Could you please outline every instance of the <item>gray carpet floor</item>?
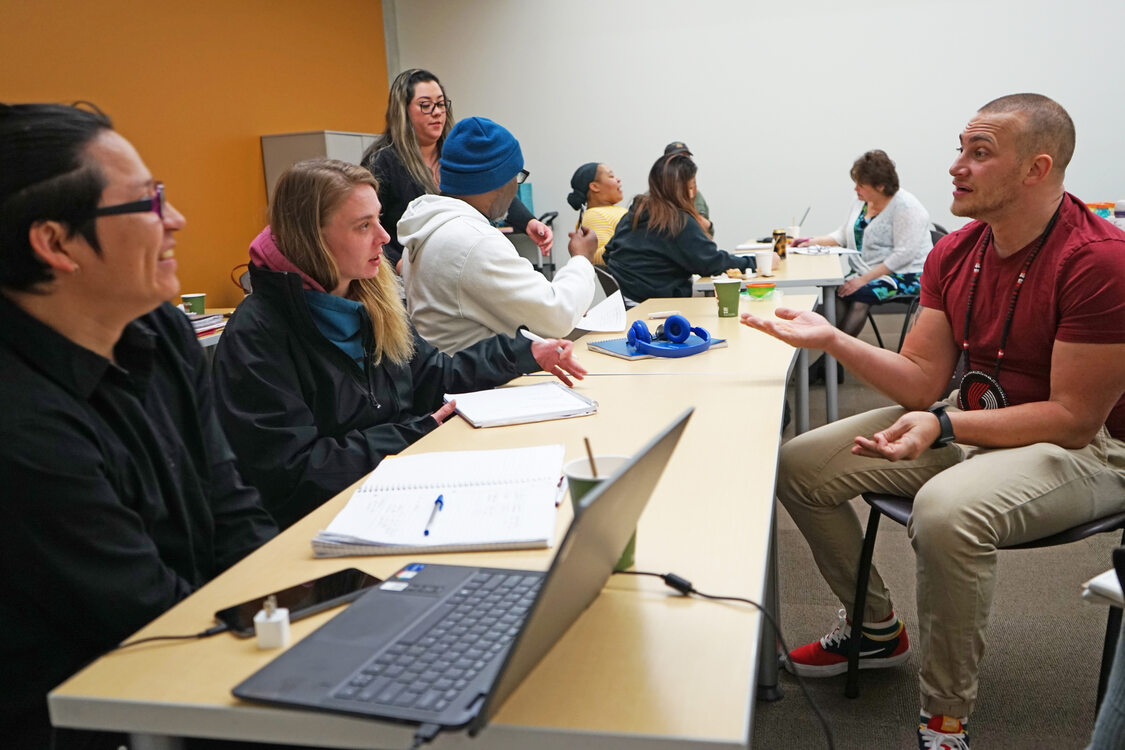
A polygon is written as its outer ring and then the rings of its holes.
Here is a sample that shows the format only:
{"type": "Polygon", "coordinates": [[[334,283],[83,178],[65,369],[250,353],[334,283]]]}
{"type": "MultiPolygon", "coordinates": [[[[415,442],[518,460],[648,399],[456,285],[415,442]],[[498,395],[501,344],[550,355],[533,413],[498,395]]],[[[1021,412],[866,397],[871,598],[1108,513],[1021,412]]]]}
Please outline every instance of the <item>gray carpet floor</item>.
{"type": "MultiPolygon", "coordinates": [[[[993,750],[1086,747],[1093,727],[1095,695],[1107,610],[1080,600],[1080,583],[1112,566],[1111,550],[1121,542],[1116,533],[1057,548],[1000,553],[998,591],[991,614],[977,706],[969,725],[972,748],[993,750]]],[[[844,698],[844,676],[805,681],[810,694],[830,723],[838,750],[881,748],[915,748],[918,707],[917,654],[909,663],[890,669],[861,671],[859,698],[844,698]]],[[[819,638],[834,628],[839,603],[819,575],[808,547],[783,507],[778,512],[782,636],[791,648],[819,638]]],[[[827,748],[821,727],[792,675],[782,671],[783,700],[755,703],[751,744],[756,750],[827,748]]],[[[909,635],[916,634],[914,556],[903,527],[884,521],[876,543],[875,562],[892,593],[909,635]]],[[[846,416],[891,403],[849,376],[840,388],[840,416],[846,416]]],[[[811,388],[811,424],[824,424],[823,386],[811,388]]],[[[879,328],[895,345],[902,316],[879,315],[879,328]]],[[[859,499],[853,501],[862,520],[867,521],[867,506],[859,499]]],[[[875,343],[869,326],[860,337],[875,343]]]]}

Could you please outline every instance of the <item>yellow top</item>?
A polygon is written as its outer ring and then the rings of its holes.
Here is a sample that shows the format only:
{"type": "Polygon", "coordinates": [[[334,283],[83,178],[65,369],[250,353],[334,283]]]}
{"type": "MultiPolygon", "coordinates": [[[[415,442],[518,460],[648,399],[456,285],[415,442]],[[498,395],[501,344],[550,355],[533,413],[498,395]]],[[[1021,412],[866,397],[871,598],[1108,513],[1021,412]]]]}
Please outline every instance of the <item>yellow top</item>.
{"type": "Polygon", "coordinates": [[[586,209],[583,214],[582,225],[591,229],[597,237],[598,242],[594,260],[594,265],[604,265],[603,256],[606,244],[613,237],[618,222],[627,211],[623,206],[603,206],[586,209]]]}

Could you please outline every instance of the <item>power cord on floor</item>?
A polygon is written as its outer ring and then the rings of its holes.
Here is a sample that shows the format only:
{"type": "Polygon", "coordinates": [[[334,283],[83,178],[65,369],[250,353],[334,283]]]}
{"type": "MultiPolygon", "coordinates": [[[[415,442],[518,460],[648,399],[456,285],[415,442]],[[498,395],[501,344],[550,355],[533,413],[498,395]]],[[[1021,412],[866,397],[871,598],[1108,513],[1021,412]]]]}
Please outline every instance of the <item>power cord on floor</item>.
{"type": "MultiPolygon", "coordinates": [[[[758,610],[772,626],[785,654],[785,658],[788,662],[790,650],[781,635],[780,629],[772,615],[758,603],[746,598],[731,596],[723,596],[704,593],[695,589],[691,582],[673,573],[662,574],[653,572],[625,570],[626,571],[614,571],[614,574],[642,576],[659,578],[668,586],[685,596],[697,596],[716,601],[731,601],[749,604],[758,610]]],[[[803,680],[793,669],[793,673],[800,689],[823,728],[829,750],[835,750],[834,739],[828,722],[806,688],[803,680]]]]}

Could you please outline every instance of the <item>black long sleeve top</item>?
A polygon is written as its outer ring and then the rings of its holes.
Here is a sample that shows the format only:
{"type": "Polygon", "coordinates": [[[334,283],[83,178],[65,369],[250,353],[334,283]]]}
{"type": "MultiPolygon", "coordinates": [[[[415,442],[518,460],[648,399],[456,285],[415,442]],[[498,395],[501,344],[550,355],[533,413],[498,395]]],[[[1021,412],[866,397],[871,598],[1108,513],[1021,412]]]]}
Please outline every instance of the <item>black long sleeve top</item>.
{"type": "Polygon", "coordinates": [[[233,455],[215,417],[206,359],[184,314],[166,304],[128,325],[115,349],[113,362],[76,344],[0,296],[0,488],[0,695],[0,734],[19,747],[18,728],[46,722],[45,694],[92,658],[115,645],[274,535],[277,531],[256,493],[240,480],[233,455]]]}
{"type": "Polygon", "coordinates": [[[638,303],[653,297],[687,297],[692,295],[692,274],[713,275],[732,268],[743,270],[754,267],[752,257],[734,255],[717,247],[694,218],[685,212],[683,229],[676,235],[652,231],[648,225],[647,214],[643,214],[635,229],[632,225],[634,214],[632,210],[622,217],[603,257],[608,268],[620,285],[624,296],[638,303]]]}

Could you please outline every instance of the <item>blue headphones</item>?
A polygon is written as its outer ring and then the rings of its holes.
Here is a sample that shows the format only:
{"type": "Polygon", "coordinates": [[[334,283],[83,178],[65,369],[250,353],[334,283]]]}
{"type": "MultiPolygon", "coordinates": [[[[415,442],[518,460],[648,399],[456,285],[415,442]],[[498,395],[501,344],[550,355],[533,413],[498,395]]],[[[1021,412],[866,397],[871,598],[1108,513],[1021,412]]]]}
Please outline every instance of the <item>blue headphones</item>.
{"type": "Polygon", "coordinates": [[[670,358],[689,356],[704,351],[710,347],[711,335],[707,330],[700,327],[693,327],[683,315],[671,315],[663,325],[659,326],[654,336],[642,321],[634,321],[627,334],[628,345],[641,353],[670,358]]]}

